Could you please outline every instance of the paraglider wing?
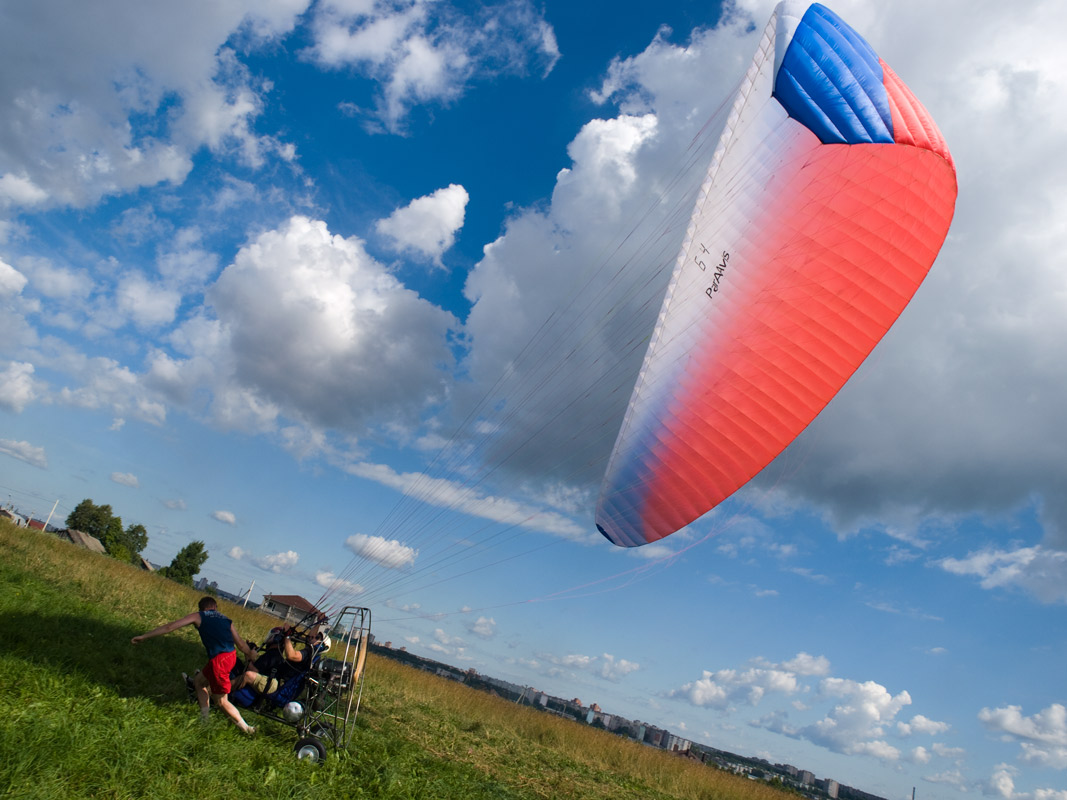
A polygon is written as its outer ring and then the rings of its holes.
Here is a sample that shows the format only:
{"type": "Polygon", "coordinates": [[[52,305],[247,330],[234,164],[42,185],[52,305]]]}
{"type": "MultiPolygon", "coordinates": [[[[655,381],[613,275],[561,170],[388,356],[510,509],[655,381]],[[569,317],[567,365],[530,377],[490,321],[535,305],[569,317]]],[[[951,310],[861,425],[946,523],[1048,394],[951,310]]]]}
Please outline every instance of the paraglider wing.
{"type": "Polygon", "coordinates": [[[890,328],[926,276],[948,232],[957,195],[955,168],[943,137],[926,110],[861,36],[825,7],[785,2],[776,7],[734,104],[700,194],[604,479],[595,517],[598,529],[617,545],[636,546],[663,538],[698,518],[736,491],[775,458],[823,409],[890,328]]]}

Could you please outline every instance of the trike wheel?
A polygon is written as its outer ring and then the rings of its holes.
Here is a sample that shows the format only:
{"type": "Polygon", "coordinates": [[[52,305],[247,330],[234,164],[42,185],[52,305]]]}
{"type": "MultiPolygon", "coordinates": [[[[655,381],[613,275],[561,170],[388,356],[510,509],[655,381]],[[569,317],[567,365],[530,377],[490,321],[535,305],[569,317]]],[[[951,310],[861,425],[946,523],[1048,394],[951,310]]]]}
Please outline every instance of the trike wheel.
{"type": "Polygon", "coordinates": [[[307,736],[298,740],[294,748],[294,751],[298,759],[305,760],[315,763],[324,761],[327,755],[325,746],[318,738],[311,736],[307,736]]]}

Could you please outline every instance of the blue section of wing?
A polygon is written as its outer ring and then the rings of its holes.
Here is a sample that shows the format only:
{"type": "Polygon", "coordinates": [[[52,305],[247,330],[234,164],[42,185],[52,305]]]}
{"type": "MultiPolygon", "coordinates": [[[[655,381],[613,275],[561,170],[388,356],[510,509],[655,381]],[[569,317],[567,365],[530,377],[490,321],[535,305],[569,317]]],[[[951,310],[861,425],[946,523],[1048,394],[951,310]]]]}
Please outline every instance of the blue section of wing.
{"type": "Polygon", "coordinates": [[[803,16],[787,49],[775,80],[774,94],[790,116],[812,130],[823,143],[890,143],[894,142],[892,118],[879,58],[869,44],[847,24],[824,6],[814,2],[803,16]]]}

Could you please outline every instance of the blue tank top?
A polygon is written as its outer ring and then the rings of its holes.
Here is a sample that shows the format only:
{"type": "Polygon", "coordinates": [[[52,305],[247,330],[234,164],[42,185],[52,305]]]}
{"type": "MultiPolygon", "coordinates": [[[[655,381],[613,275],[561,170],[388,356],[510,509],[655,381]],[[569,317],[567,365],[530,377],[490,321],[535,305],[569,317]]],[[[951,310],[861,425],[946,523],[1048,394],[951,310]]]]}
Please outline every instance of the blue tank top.
{"type": "Polygon", "coordinates": [[[235,646],[231,632],[231,620],[216,610],[211,609],[200,612],[201,621],[198,629],[200,637],[207,651],[209,658],[221,653],[235,651],[235,646]]]}

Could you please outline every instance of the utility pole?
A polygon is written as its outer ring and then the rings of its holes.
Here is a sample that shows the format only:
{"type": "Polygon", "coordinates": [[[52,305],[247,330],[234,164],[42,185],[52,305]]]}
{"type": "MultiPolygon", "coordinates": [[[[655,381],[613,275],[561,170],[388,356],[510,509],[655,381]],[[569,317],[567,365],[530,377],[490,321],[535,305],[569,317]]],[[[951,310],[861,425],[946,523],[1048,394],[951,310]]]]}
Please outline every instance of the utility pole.
{"type": "MultiPolygon", "coordinates": [[[[45,521],[45,533],[49,532],[48,531],[48,525],[52,520],[52,516],[55,512],[55,507],[60,506],[60,502],[57,498],[52,504],[52,510],[48,512],[48,517],[45,521]]],[[[910,799],[914,800],[914,798],[910,799]]]]}
{"type": "Polygon", "coordinates": [[[241,607],[247,607],[247,603],[250,596],[251,591],[255,584],[255,580],[253,580],[246,594],[245,593],[244,601],[241,607]]]}

